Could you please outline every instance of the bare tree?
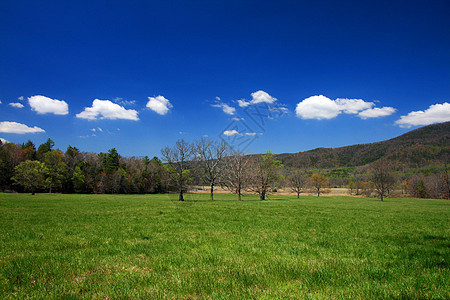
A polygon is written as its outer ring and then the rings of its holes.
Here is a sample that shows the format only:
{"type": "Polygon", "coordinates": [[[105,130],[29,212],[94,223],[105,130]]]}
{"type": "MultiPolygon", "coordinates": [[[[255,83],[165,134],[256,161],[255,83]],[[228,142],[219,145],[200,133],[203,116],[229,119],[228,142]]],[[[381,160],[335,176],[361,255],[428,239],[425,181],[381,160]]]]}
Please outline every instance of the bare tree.
{"type": "Polygon", "coordinates": [[[304,174],[300,170],[296,170],[288,176],[288,183],[290,187],[291,191],[295,192],[297,194],[297,198],[299,198],[301,192],[302,192],[305,185],[307,181],[304,174]]]}
{"type": "Polygon", "coordinates": [[[250,189],[259,194],[261,200],[265,200],[266,195],[272,191],[272,187],[279,177],[277,170],[283,166],[280,161],[274,158],[272,152],[268,151],[267,153],[257,158],[252,162],[251,167],[251,176],[250,189]]]}
{"type": "Polygon", "coordinates": [[[444,199],[450,200],[450,179],[448,169],[448,158],[446,157],[444,165],[441,176],[442,186],[442,195],[444,199]]]}
{"type": "Polygon", "coordinates": [[[325,176],[322,174],[314,174],[310,177],[309,182],[309,184],[314,190],[317,194],[317,197],[319,197],[321,193],[325,193],[324,188],[327,188],[329,185],[329,179],[325,176]]]}
{"type": "Polygon", "coordinates": [[[163,160],[167,162],[171,169],[169,173],[170,173],[175,181],[176,181],[179,194],[179,201],[184,201],[183,192],[187,191],[186,190],[186,185],[188,172],[187,167],[187,162],[193,159],[194,148],[192,144],[182,139],[178,140],[173,148],[166,147],[161,150],[163,160]]]}
{"type": "Polygon", "coordinates": [[[227,188],[234,193],[238,194],[238,200],[241,200],[241,193],[247,186],[249,178],[247,167],[249,163],[249,158],[241,152],[237,151],[233,151],[232,154],[224,159],[225,167],[224,173],[221,178],[221,184],[227,188]]]}
{"type": "Polygon", "coordinates": [[[427,187],[425,183],[425,178],[422,174],[421,176],[416,175],[411,177],[408,181],[408,192],[411,196],[419,198],[425,198],[428,196],[427,187]]]}
{"type": "Polygon", "coordinates": [[[378,160],[371,165],[369,171],[370,175],[370,179],[374,186],[375,190],[381,201],[383,201],[384,197],[388,196],[392,190],[394,186],[395,182],[395,177],[391,171],[391,167],[389,163],[383,160],[378,160]]]}
{"type": "Polygon", "coordinates": [[[200,166],[204,172],[204,178],[208,183],[210,187],[210,199],[214,200],[213,194],[214,192],[214,188],[223,170],[223,160],[229,151],[228,145],[223,141],[219,143],[215,141],[206,138],[202,138],[201,140],[196,142],[195,145],[196,158],[200,161],[200,166]]]}

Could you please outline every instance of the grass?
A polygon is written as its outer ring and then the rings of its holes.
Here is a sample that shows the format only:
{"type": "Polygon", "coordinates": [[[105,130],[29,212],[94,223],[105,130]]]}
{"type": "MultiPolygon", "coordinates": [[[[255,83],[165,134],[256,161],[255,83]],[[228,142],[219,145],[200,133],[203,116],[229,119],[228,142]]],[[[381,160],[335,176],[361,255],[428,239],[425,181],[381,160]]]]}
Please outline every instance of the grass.
{"type": "Polygon", "coordinates": [[[208,201],[209,194],[189,194],[185,202],[174,201],[177,196],[163,195],[122,195],[0,194],[0,298],[170,298],[255,299],[291,298],[330,299],[405,298],[450,299],[450,292],[448,287],[450,242],[449,221],[449,202],[441,200],[405,199],[388,199],[383,203],[374,199],[345,197],[306,197],[272,196],[268,201],[258,201],[255,196],[244,196],[244,201],[235,201],[235,195],[218,194],[215,201],[208,201]]]}

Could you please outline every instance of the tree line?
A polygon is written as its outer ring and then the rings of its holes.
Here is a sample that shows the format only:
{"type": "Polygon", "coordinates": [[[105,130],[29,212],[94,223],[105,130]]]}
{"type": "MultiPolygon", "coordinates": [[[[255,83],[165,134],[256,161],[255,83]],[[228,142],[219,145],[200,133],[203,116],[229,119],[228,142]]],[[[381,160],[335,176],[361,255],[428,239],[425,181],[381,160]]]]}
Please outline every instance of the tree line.
{"type": "MultiPolygon", "coordinates": [[[[77,147],[69,146],[65,152],[54,148],[55,144],[50,138],[37,148],[31,141],[20,145],[12,143],[0,143],[0,191],[36,192],[135,194],[162,193],[177,193],[180,201],[184,201],[184,194],[194,186],[208,186],[212,201],[216,187],[226,188],[240,199],[243,192],[257,193],[261,200],[282,188],[287,189],[299,197],[301,193],[312,192],[319,196],[330,191],[330,178],[318,171],[287,168],[269,151],[262,155],[247,155],[234,149],[224,142],[220,142],[206,138],[191,142],[180,139],[172,146],[164,147],[161,151],[161,159],[157,157],[122,157],[115,148],[98,154],[79,151],[77,147]]],[[[348,174],[345,184],[351,194],[370,196],[378,196],[381,200],[390,195],[394,188],[401,187],[403,193],[416,197],[449,198],[449,181],[447,163],[440,174],[425,175],[414,175],[407,179],[396,176],[392,163],[380,159],[361,173],[348,174]]]]}

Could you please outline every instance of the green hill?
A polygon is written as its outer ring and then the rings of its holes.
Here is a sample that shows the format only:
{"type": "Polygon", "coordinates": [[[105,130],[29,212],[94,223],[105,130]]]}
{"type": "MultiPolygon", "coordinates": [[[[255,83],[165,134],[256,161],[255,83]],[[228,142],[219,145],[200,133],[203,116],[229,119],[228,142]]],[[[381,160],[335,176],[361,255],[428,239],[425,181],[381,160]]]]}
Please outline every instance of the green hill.
{"type": "Polygon", "coordinates": [[[281,160],[285,166],[294,168],[321,169],[363,166],[371,163],[379,159],[384,158],[406,167],[412,167],[414,168],[443,163],[446,159],[450,151],[449,143],[450,135],[450,122],[431,125],[416,129],[395,138],[385,141],[367,144],[360,144],[336,148],[319,148],[303,152],[295,153],[286,153],[277,155],[277,158],[281,160]]]}

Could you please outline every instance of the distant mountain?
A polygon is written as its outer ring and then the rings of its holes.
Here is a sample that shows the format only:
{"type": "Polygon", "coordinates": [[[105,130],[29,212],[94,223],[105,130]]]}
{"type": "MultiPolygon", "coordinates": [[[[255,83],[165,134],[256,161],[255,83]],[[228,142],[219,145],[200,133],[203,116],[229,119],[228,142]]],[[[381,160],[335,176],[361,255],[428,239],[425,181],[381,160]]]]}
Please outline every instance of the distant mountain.
{"type": "Polygon", "coordinates": [[[285,166],[296,168],[317,169],[321,169],[362,166],[369,164],[379,159],[384,158],[390,160],[408,167],[423,167],[429,165],[443,163],[450,151],[449,143],[450,139],[450,122],[446,122],[427,126],[413,130],[395,138],[385,141],[367,144],[360,144],[336,148],[319,148],[303,152],[278,154],[277,159],[281,160],[285,166]]]}

